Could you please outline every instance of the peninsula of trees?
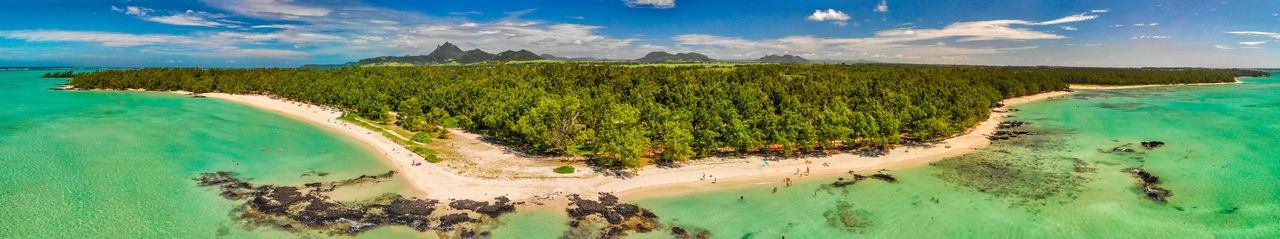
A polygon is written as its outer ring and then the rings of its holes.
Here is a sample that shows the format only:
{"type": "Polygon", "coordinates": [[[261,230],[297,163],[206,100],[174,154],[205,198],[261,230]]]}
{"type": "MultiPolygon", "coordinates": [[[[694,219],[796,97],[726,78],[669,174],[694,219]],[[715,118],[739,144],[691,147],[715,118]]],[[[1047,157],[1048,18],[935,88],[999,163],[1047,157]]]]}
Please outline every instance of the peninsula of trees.
{"type": "Polygon", "coordinates": [[[407,129],[418,131],[444,126],[461,128],[499,138],[526,152],[550,155],[585,155],[600,165],[634,167],[655,162],[670,162],[711,155],[735,153],[787,154],[829,149],[877,149],[908,141],[927,141],[953,136],[984,120],[1001,99],[1066,89],[1068,83],[1128,84],[1228,82],[1236,76],[1260,74],[1256,71],[1196,69],[1113,69],[1091,68],[944,66],[869,64],[845,65],[743,65],[731,68],[682,67],[631,67],[595,63],[573,64],[401,67],[349,67],[331,70],[155,68],[101,71],[76,75],[70,84],[83,88],[171,90],[277,95],[299,101],[345,108],[371,120],[396,120],[407,129]]]}

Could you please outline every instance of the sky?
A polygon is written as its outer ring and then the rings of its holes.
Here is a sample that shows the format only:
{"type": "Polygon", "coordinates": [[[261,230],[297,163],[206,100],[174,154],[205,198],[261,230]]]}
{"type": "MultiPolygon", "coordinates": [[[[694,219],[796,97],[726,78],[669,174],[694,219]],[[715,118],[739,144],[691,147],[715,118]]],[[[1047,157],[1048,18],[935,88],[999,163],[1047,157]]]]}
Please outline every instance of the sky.
{"type": "Polygon", "coordinates": [[[0,66],[165,67],[294,67],[306,64],[338,64],[376,56],[422,55],[447,41],[466,49],[478,48],[491,53],[522,49],[559,56],[634,59],[652,51],[697,52],[718,59],[754,59],[770,54],[791,54],[813,59],[945,64],[1095,66],[1118,67],[1151,66],[1242,67],[1280,67],[1280,0],[1226,1],[1072,1],[992,0],[970,1],[901,0],[583,0],[533,1],[251,0],[0,0],[6,8],[0,8],[0,66]]]}

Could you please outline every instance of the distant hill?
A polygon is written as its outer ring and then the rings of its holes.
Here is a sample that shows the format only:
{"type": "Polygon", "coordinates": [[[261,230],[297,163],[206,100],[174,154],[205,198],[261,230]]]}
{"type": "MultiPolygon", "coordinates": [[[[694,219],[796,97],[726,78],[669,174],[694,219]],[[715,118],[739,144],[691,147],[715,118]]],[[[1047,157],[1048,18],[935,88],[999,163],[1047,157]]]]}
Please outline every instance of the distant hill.
{"type": "Polygon", "coordinates": [[[457,63],[467,64],[488,61],[494,59],[495,55],[485,52],[479,49],[475,49],[464,52],[459,58],[455,59],[457,63]]]}
{"type": "Polygon", "coordinates": [[[810,63],[811,61],[801,57],[792,55],[784,55],[782,56],[771,54],[758,59],[757,62],[767,63],[790,64],[803,64],[810,63]]]}
{"type": "Polygon", "coordinates": [[[502,62],[517,61],[543,60],[544,58],[539,56],[532,52],[523,49],[519,51],[513,51],[509,50],[500,53],[493,58],[493,60],[502,62]]]}
{"type": "Polygon", "coordinates": [[[354,64],[359,65],[429,65],[459,63],[460,64],[468,64],[492,61],[506,62],[509,61],[520,61],[541,60],[545,58],[526,50],[512,51],[508,50],[498,54],[491,54],[479,49],[475,49],[464,51],[457,46],[453,44],[446,42],[435,49],[427,55],[411,56],[383,56],[359,60],[354,64]]]}
{"type": "Polygon", "coordinates": [[[549,54],[542,54],[538,56],[548,60],[567,61],[608,61],[605,59],[590,57],[561,57],[549,54]]]}
{"type": "Polygon", "coordinates": [[[651,52],[643,57],[635,60],[636,62],[651,63],[668,63],[691,62],[711,62],[715,60],[699,53],[689,52],[691,53],[682,53],[672,54],[661,51],[651,52]]]}

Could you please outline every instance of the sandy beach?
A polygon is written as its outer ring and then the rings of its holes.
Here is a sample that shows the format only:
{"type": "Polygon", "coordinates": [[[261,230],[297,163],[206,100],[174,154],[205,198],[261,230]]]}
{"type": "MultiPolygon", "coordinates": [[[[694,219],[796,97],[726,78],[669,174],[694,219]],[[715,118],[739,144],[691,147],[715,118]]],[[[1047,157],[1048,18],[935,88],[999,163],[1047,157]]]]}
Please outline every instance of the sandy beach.
{"type": "Polygon", "coordinates": [[[1241,84],[1245,83],[1238,80],[1242,77],[1236,77],[1234,82],[1208,83],[1179,84],[1163,84],[1141,85],[1117,86],[1095,85],[1069,85],[1070,89],[1081,90],[1096,90],[1119,89],[1126,89],[1141,88],[1152,87],[1175,86],[1197,86],[1220,85],[1241,84]]]}
{"type": "MultiPolygon", "coordinates": [[[[489,199],[500,196],[518,199],[574,194],[592,195],[598,192],[611,192],[623,197],[640,196],[669,195],[770,183],[782,183],[784,179],[802,180],[830,178],[853,171],[862,173],[886,169],[892,170],[926,164],[938,160],[971,152],[990,143],[985,135],[992,133],[1007,113],[993,112],[989,118],[967,132],[952,138],[925,146],[897,147],[886,155],[874,157],[843,153],[826,156],[769,161],[762,157],[700,159],[674,168],[650,166],[640,169],[635,177],[624,179],[593,173],[567,178],[500,178],[465,176],[442,164],[425,163],[420,166],[411,166],[412,162],[421,162],[421,157],[410,153],[406,148],[373,131],[337,120],[341,112],[316,106],[258,95],[239,95],[210,93],[203,96],[241,103],[289,116],[333,130],[365,144],[383,156],[383,160],[397,170],[416,188],[432,198],[449,199],[489,199]],[[795,172],[810,171],[807,177],[799,177],[795,172]]],[[[1003,100],[1007,106],[1067,95],[1072,92],[1059,91],[1003,100]]],[[[580,172],[589,170],[579,166],[580,172]]]]}

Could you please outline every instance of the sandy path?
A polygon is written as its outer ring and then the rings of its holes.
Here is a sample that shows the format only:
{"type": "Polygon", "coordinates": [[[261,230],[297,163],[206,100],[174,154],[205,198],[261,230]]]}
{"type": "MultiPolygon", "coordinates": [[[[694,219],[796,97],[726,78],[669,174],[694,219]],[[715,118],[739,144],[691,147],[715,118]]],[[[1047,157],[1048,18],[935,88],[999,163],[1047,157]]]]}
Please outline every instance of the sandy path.
{"type": "MultiPolygon", "coordinates": [[[[641,169],[636,177],[625,179],[590,174],[577,178],[525,179],[489,179],[459,175],[445,165],[427,163],[420,166],[410,166],[413,161],[422,162],[422,158],[411,153],[405,148],[373,131],[337,120],[341,113],[316,106],[255,95],[236,95],[211,93],[204,96],[236,102],[268,110],[316,124],[364,143],[383,156],[383,160],[404,176],[412,185],[432,198],[445,199],[490,199],[497,196],[507,196],[517,200],[555,193],[562,194],[574,193],[590,195],[599,192],[614,192],[621,196],[664,195],[755,185],[761,183],[778,183],[788,176],[796,180],[828,178],[854,171],[862,172],[911,167],[970,152],[990,143],[985,136],[993,132],[1006,113],[993,113],[988,119],[966,133],[928,146],[900,147],[883,156],[872,157],[850,154],[836,154],[828,156],[772,161],[765,167],[760,166],[766,162],[761,157],[701,159],[677,168],[660,168],[652,165],[641,169]],[[795,174],[797,170],[803,171],[808,167],[811,175],[800,179],[795,174]],[[806,159],[814,163],[805,164],[806,159]],[[825,162],[831,166],[821,166],[825,162]]],[[[1012,105],[1071,94],[1071,92],[1051,92],[1003,100],[1004,105],[1012,105]]]]}

